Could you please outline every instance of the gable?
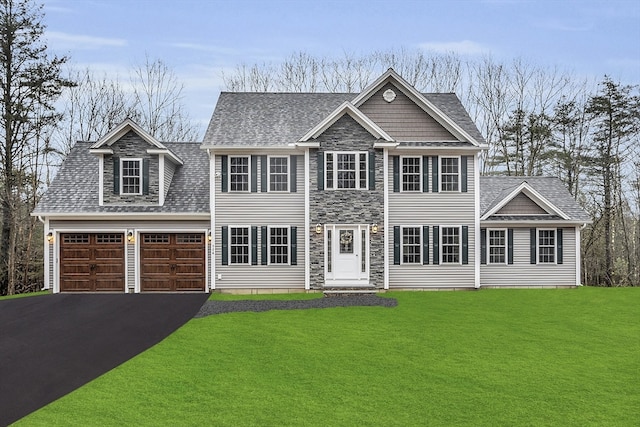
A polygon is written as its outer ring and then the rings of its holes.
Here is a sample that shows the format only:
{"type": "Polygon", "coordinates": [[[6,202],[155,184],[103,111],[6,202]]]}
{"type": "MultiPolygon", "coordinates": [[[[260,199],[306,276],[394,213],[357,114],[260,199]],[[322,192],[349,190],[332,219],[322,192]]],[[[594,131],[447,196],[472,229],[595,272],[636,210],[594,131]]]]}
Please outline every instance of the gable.
{"type": "Polygon", "coordinates": [[[403,92],[393,84],[389,82],[382,87],[362,104],[358,109],[389,134],[393,139],[399,142],[410,141],[458,141],[458,138],[454,136],[431,116],[416,104],[403,92]],[[390,102],[385,100],[384,95],[387,90],[393,91],[395,98],[390,102]]]}
{"type": "Polygon", "coordinates": [[[548,215],[549,213],[530,198],[525,193],[520,193],[510,201],[497,212],[496,215],[548,215]]]}

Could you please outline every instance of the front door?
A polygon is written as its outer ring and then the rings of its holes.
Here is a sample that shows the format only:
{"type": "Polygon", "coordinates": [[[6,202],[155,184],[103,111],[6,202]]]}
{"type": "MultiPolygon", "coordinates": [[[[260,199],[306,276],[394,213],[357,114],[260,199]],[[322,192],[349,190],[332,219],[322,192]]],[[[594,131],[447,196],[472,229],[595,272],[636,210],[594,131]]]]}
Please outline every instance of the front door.
{"type": "Polygon", "coordinates": [[[355,286],[368,284],[368,225],[351,225],[347,226],[335,225],[326,227],[326,250],[325,275],[327,284],[336,285],[351,285],[355,286]]]}

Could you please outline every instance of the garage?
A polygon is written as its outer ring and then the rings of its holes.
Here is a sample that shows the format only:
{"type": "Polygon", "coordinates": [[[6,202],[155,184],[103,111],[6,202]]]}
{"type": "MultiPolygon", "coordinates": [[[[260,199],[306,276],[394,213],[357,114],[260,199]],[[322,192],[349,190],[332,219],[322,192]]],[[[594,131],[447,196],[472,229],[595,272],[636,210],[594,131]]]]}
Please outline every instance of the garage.
{"type": "Polygon", "coordinates": [[[205,233],[143,233],[140,237],[140,288],[142,292],[205,292],[205,233]]]}
{"type": "Polygon", "coordinates": [[[120,233],[62,233],[60,237],[60,292],[125,292],[125,254],[124,235],[120,233]]]}

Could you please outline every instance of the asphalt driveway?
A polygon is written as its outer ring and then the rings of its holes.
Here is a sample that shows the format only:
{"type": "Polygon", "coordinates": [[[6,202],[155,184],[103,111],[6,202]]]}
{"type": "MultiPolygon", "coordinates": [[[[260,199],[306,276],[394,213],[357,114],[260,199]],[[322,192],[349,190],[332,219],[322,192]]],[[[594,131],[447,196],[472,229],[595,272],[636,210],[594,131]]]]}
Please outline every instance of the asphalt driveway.
{"type": "Polygon", "coordinates": [[[190,294],[69,294],[47,295],[0,301],[0,426],[7,425],[68,393],[99,376],[161,341],[194,316],[208,297],[206,293],[190,294]]]}

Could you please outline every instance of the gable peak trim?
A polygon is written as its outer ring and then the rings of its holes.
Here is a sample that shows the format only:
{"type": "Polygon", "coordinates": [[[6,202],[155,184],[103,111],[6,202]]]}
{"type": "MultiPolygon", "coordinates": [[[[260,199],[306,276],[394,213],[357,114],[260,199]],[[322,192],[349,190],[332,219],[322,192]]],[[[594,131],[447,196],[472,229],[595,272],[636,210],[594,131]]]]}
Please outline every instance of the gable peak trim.
{"type": "Polygon", "coordinates": [[[167,149],[166,147],[131,119],[127,118],[101,138],[89,148],[92,150],[98,149],[104,146],[110,146],[130,131],[134,132],[149,144],[159,149],[167,149]]]}
{"type": "Polygon", "coordinates": [[[564,220],[568,220],[572,219],[556,206],[534,189],[527,181],[523,181],[512,191],[498,203],[485,213],[480,219],[482,220],[486,220],[494,215],[515,198],[518,194],[523,194],[530,198],[531,200],[548,213],[558,215],[564,220]]]}

